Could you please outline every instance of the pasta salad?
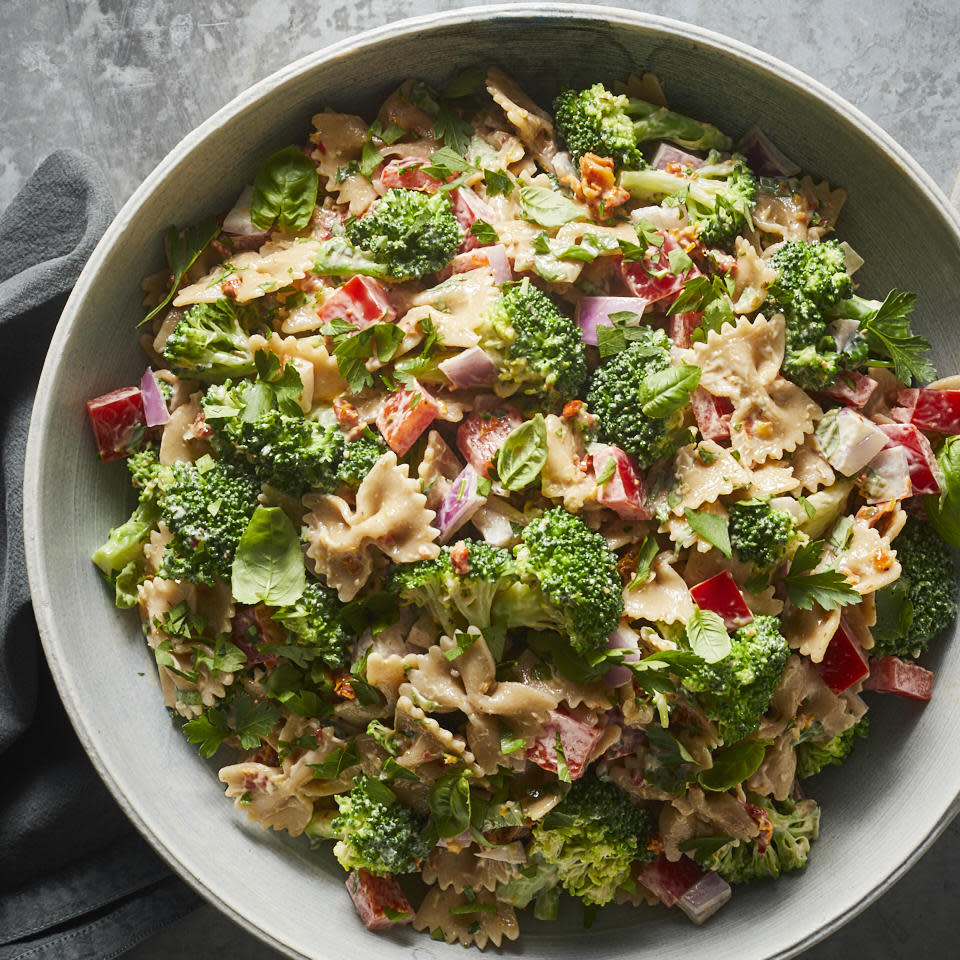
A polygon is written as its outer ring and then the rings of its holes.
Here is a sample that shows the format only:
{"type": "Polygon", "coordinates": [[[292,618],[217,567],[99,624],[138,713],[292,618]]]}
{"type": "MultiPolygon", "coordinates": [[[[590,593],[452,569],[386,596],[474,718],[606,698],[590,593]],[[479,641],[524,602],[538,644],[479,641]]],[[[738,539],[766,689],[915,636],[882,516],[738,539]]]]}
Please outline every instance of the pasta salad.
{"type": "Polygon", "coordinates": [[[587,914],[608,903],[674,905],[700,924],[730,899],[732,887],[804,868],[820,827],[815,775],[845,759],[869,727],[864,690],[929,700],[934,675],[916,661],[957,616],[952,546],[960,546],[960,377],[937,381],[926,343],[909,325],[915,295],[894,290],[870,300],[856,290],[857,252],[833,235],[846,193],[803,172],[755,126],[737,141],[710,123],[671,111],[653,74],[561,92],[548,113],[497,67],[457,73],[443,89],[408,80],[387,98],[373,122],[333,110],[316,114],[308,141],[268,156],[229,212],[165,235],[168,270],[147,278],[143,381],[87,403],[102,460],[125,459],[139,503],[94,555],[121,607],[138,609],[168,710],[203,757],[217,757],[226,794],[254,823],[332,848],[361,921],[372,931],[408,924],[436,939],[482,947],[518,937],[518,909],[553,920],[563,896],[579,898],[587,914]]]}

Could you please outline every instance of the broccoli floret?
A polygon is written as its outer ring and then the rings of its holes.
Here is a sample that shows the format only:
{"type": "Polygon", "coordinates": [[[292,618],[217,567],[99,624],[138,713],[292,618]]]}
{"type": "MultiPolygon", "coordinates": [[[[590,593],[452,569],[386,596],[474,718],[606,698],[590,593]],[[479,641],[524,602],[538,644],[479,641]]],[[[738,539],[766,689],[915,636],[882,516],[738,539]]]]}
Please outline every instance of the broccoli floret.
{"type": "Polygon", "coordinates": [[[172,466],[170,483],[165,487],[161,507],[161,517],[174,536],[164,555],[162,575],[169,578],[212,584],[220,577],[229,579],[233,560],[238,544],[258,503],[260,484],[245,471],[208,458],[206,464],[178,463],[172,466]]]}
{"type": "Polygon", "coordinates": [[[842,733],[826,741],[804,741],[797,744],[795,750],[797,761],[796,776],[803,779],[813,776],[827,765],[840,765],[850,754],[857,740],[868,736],[869,726],[868,716],[864,715],[857,723],[842,733]]]}
{"type": "Polygon", "coordinates": [[[207,423],[213,432],[212,443],[221,458],[248,465],[259,481],[297,498],[312,486],[324,492],[331,492],[339,486],[338,472],[344,448],[344,436],[335,424],[326,425],[282,412],[273,406],[275,398],[269,385],[262,382],[242,381],[235,386],[229,381],[208,388],[202,402],[207,423]]]}
{"type": "Polygon", "coordinates": [[[714,870],[731,884],[740,884],[763,878],[777,878],[781,873],[798,870],[806,866],[811,844],[818,837],[820,809],[813,799],[777,801],[752,795],[749,802],[763,809],[770,824],[761,824],[760,837],[747,841],[734,841],[722,847],[709,857],[699,860],[704,868],[714,870]]]}
{"type": "Polygon", "coordinates": [[[155,446],[149,445],[127,458],[126,463],[130,473],[131,482],[138,491],[138,504],[130,518],[119,526],[110,530],[107,541],[95,551],[91,558],[97,567],[112,581],[133,562],[138,568],[142,553],[142,547],[160,519],[160,511],[158,499],[162,486],[170,477],[170,468],[161,466],[155,446]]]}
{"type": "Polygon", "coordinates": [[[926,650],[933,638],[953,622],[957,615],[957,591],[956,572],[951,551],[933,527],[918,518],[910,516],[894,542],[897,558],[902,567],[900,579],[877,592],[877,625],[874,629],[875,655],[911,656],[926,650]]]}
{"type": "Polygon", "coordinates": [[[779,629],[778,619],[771,616],[758,616],[749,624],[736,630],[731,636],[731,651],[724,659],[712,664],[704,662],[692,667],[682,681],[683,688],[691,694],[707,715],[716,725],[724,743],[731,744],[742,739],[757,729],[768,707],[789,656],[789,648],[779,629]]]}
{"type": "Polygon", "coordinates": [[[217,381],[230,377],[242,377],[252,375],[256,370],[253,354],[250,348],[248,333],[253,321],[259,318],[252,307],[238,307],[230,299],[222,298],[212,304],[206,303],[192,305],[175,325],[163,348],[163,355],[173,371],[181,376],[206,382],[217,381]]]}
{"type": "Polygon", "coordinates": [[[646,468],[662,458],[672,455],[678,447],[689,441],[689,432],[678,429],[682,421],[682,410],[668,418],[656,418],[645,415],[641,406],[641,386],[647,377],[670,367],[670,340],[662,330],[651,328],[637,328],[637,335],[642,337],[595,370],[586,399],[587,408],[597,417],[598,440],[619,446],[634,457],[642,468],[646,468]]]}
{"type": "Polygon", "coordinates": [[[339,599],[336,591],[309,577],[303,593],[294,605],[277,608],[271,616],[297,636],[300,643],[316,649],[323,660],[332,667],[344,666],[348,661],[352,650],[353,637],[343,622],[342,611],[344,605],[339,599]]]}
{"type": "Polygon", "coordinates": [[[450,262],[463,240],[462,232],[453,213],[452,203],[447,193],[429,194],[410,189],[392,188],[385,193],[366,216],[348,223],[346,231],[350,240],[386,266],[390,276],[398,280],[418,278],[440,270],[450,262]]]}
{"type": "Polygon", "coordinates": [[[507,286],[489,309],[479,332],[482,347],[492,355],[499,369],[499,386],[513,392],[519,390],[552,405],[574,398],[579,392],[587,378],[586,358],[581,334],[573,321],[560,312],[551,299],[528,280],[507,286]]]}
{"type": "Polygon", "coordinates": [[[628,795],[614,783],[602,781],[589,773],[574,783],[567,795],[533,830],[530,852],[532,858],[541,858],[547,864],[556,866],[558,879],[566,891],[589,904],[602,905],[612,900],[618,887],[629,884],[633,862],[653,859],[654,853],[646,848],[654,824],[648,810],[634,804],[628,795]]]}
{"type": "Polygon", "coordinates": [[[602,651],[610,634],[617,626],[623,611],[622,586],[617,567],[617,557],[608,549],[605,538],[599,533],[589,529],[581,518],[555,506],[523,528],[521,543],[514,548],[517,573],[523,584],[498,596],[495,603],[494,620],[502,617],[508,626],[525,625],[536,628],[554,628],[561,632],[580,655],[589,655],[602,651]]]}
{"type": "Polygon", "coordinates": [[[729,532],[731,545],[741,560],[753,563],[758,569],[768,569],[782,560],[791,544],[798,536],[793,518],[788,512],[771,507],[768,501],[761,500],[748,500],[735,503],[730,507],[729,532]]]}
{"type": "Polygon", "coordinates": [[[466,561],[458,561],[458,568],[465,572],[456,572],[451,559],[451,547],[445,546],[436,559],[399,565],[393,568],[387,587],[404,603],[424,607],[449,636],[472,624],[482,629],[491,624],[491,611],[497,592],[506,589],[515,581],[517,571],[509,551],[480,542],[465,540],[455,546],[460,550],[464,545],[467,550],[466,561]]]}
{"type": "Polygon", "coordinates": [[[599,83],[580,91],[566,90],[558,96],[554,103],[555,125],[557,132],[576,161],[588,152],[613,159],[618,168],[640,169],[646,166],[638,144],[653,140],[667,140],[687,149],[729,149],[733,142],[712,125],[698,121],[639,99],[614,95],[599,83]]]}
{"type": "Polygon", "coordinates": [[[337,471],[337,478],[340,483],[353,489],[357,488],[383,454],[388,451],[387,445],[379,435],[368,429],[359,438],[344,445],[342,459],[337,471]]]}
{"type": "Polygon", "coordinates": [[[339,840],[334,849],[334,854],[345,870],[364,869],[375,875],[402,874],[417,872],[420,863],[429,852],[430,847],[421,834],[422,825],[414,812],[399,801],[394,793],[381,782],[367,777],[357,777],[350,792],[335,797],[340,813],[331,823],[329,829],[339,840]]]}
{"type": "Polygon", "coordinates": [[[841,371],[866,365],[869,345],[861,334],[856,334],[842,351],[828,328],[831,320],[850,312],[843,307],[854,304],[852,280],[846,271],[844,252],[837,240],[819,242],[789,241],[781,245],[770,259],[770,265],[778,270],[778,276],[767,292],[770,307],[783,313],[786,323],[786,346],[782,374],[806,390],[819,390],[833,384],[841,371]]]}
{"type": "Polygon", "coordinates": [[[691,219],[697,224],[699,238],[710,246],[729,246],[737,236],[752,227],[752,212],[756,202],[756,181],[745,160],[740,154],[734,154],[724,161],[717,154],[711,153],[704,165],[697,169],[692,177],[679,176],[664,170],[651,169],[625,172],[621,177],[621,186],[637,198],[662,200],[669,197],[684,204],[691,219]]]}

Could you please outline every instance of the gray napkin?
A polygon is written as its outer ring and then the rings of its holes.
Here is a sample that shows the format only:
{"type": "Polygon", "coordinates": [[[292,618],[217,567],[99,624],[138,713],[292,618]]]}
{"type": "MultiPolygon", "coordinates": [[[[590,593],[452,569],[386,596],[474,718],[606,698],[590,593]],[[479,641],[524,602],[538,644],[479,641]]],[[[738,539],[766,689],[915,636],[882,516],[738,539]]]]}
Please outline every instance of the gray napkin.
{"type": "Polygon", "coordinates": [[[199,904],[198,896],[174,876],[130,824],[100,780],[70,726],[43,657],[30,602],[22,536],[22,482],[25,447],[31,409],[45,353],[64,304],[83,266],[113,215],[112,201],[101,172],[89,159],[73,151],[59,151],[47,157],[0,218],[0,489],[4,509],[0,530],[0,794],[0,960],[29,959],[113,958],[199,904]]]}

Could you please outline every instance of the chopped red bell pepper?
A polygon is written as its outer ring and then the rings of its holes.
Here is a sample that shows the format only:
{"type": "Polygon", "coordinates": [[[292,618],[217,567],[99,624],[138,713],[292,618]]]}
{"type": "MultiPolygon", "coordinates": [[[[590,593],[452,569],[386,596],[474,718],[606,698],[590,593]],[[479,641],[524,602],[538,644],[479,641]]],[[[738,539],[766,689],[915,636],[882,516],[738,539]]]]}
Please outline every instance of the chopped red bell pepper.
{"type": "Polygon", "coordinates": [[[376,279],[358,275],[350,279],[316,311],[320,320],[327,323],[339,318],[348,321],[360,330],[377,322],[393,322],[396,318],[396,313],[383,288],[376,279]]]}
{"type": "Polygon", "coordinates": [[[833,693],[839,694],[866,677],[871,671],[859,645],[845,625],[842,617],[840,623],[825,652],[822,661],[812,663],[815,669],[833,693]]]}
{"type": "Polygon", "coordinates": [[[915,424],[919,429],[950,435],[960,434],[960,390],[941,390],[925,388],[909,388],[898,391],[898,401],[900,407],[891,412],[891,417],[899,422],[915,424]]]}
{"type": "Polygon", "coordinates": [[[843,371],[834,385],[822,391],[823,395],[844,404],[858,409],[864,406],[879,385],[877,381],[857,371],[843,371]]]}
{"type": "Polygon", "coordinates": [[[871,660],[869,676],[862,689],[885,693],[891,693],[907,698],[922,701],[930,701],[932,694],[934,673],[913,663],[906,662],[895,656],[886,656],[871,660]]]}
{"type": "Polygon", "coordinates": [[[651,303],[668,298],[673,299],[681,292],[686,281],[702,274],[695,264],[677,274],[670,271],[669,255],[671,251],[680,250],[680,246],[667,231],[657,231],[664,241],[659,248],[651,244],[647,247],[645,261],[621,260],[621,272],[627,286],[634,296],[642,297],[651,303]]]}
{"type": "Polygon", "coordinates": [[[733,411],[733,406],[729,398],[713,396],[703,388],[698,386],[691,396],[691,402],[693,411],[701,436],[705,439],[717,440],[729,437],[730,433],[730,417],[733,411]]]}
{"type": "Polygon", "coordinates": [[[753,616],[730,571],[724,571],[690,588],[690,593],[694,601],[700,609],[713,611],[721,617],[728,629],[735,629],[752,622],[753,616]]]}
{"type": "Polygon", "coordinates": [[[126,387],[87,401],[86,405],[91,421],[101,461],[108,462],[126,457],[140,449],[146,429],[146,421],[140,388],[126,387]]]}
{"type": "Polygon", "coordinates": [[[347,876],[346,887],[361,920],[368,930],[378,930],[397,925],[409,924],[414,920],[415,912],[393,875],[375,876],[364,870],[354,870],[347,876]]]}
{"type": "Polygon", "coordinates": [[[487,411],[469,413],[458,427],[456,443],[459,450],[466,460],[477,472],[480,476],[488,477],[497,453],[510,433],[523,423],[523,416],[517,409],[509,405],[503,405],[487,411]]]}
{"type": "Polygon", "coordinates": [[[556,773],[558,769],[557,739],[559,739],[564,758],[571,780],[576,780],[583,774],[591,753],[603,734],[605,728],[601,725],[591,725],[561,711],[550,710],[549,719],[540,734],[526,753],[526,757],[545,770],[556,773]]]}
{"type": "Polygon", "coordinates": [[[620,516],[626,518],[649,518],[651,514],[646,505],[646,494],[643,477],[636,469],[631,457],[619,447],[607,445],[597,445],[591,448],[594,476],[600,478],[610,470],[609,461],[614,459],[613,471],[603,484],[598,484],[596,498],[598,503],[613,510],[620,516]]]}
{"type": "Polygon", "coordinates": [[[644,865],[639,874],[639,879],[642,884],[661,900],[665,906],[671,907],[678,903],[687,892],[703,878],[705,871],[693,860],[685,856],[676,861],[671,861],[661,854],[655,859],[644,865]]]}
{"type": "Polygon", "coordinates": [[[701,323],[703,315],[700,311],[670,314],[668,324],[668,332],[671,340],[677,347],[688,348],[692,346],[691,334],[701,323]]]}
{"type": "Polygon", "coordinates": [[[880,430],[888,436],[888,447],[901,446],[905,451],[910,474],[912,495],[935,494],[940,492],[941,488],[940,484],[941,472],[929,440],[914,424],[894,423],[890,424],[878,424],[880,430]]]}
{"type": "Polygon", "coordinates": [[[437,193],[443,181],[428,174],[421,169],[429,163],[424,157],[403,157],[394,159],[384,166],[377,179],[384,189],[396,188],[409,189],[431,193],[437,193]]]}
{"type": "Polygon", "coordinates": [[[438,403],[414,378],[403,388],[398,390],[389,397],[377,417],[376,423],[385,441],[398,456],[403,456],[430,425],[440,411],[438,403]]]}

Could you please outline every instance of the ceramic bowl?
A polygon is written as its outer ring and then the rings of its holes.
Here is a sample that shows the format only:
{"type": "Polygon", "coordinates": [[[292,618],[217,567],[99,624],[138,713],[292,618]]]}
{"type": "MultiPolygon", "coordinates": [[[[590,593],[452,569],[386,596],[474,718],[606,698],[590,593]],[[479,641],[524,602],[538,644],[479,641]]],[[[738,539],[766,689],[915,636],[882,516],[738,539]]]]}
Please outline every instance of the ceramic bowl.
{"type": "MultiPolygon", "coordinates": [[[[92,255],[67,305],[47,357],[30,432],[25,484],[25,532],[34,605],[49,662],[72,721],[99,771],[131,819],[177,871],[210,901],[276,948],[296,957],[462,958],[462,950],[407,931],[379,937],[364,931],[345,894],[342,872],[331,857],[249,823],[224,797],[213,767],[203,762],[165,713],[150,657],[132,613],[118,611],[88,555],[133,507],[123,465],[102,466],[93,454],[83,401],[138,378],[144,367],[134,328],[141,315],[139,279],[162,266],[161,232],[228,207],[267,153],[305,138],[312,113],[324,106],[369,115],[393,86],[410,75],[441,82],[458,65],[499,63],[546,104],[562,82],[587,82],[650,69],[660,76],[672,104],[738,135],[757,122],[800,166],[850,191],[839,229],[867,261],[857,280],[874,295],[894,286],[919,292],[916,320],[944,372],[960,368],[960,342],[942,305],[960,302],[960,226],[937,187],[908,154],[862,114],[825,88],[774,58],[707,30],[635,12],[597,7],[540,4],[467,9],[387,26],[307,56],[247,90],[177,145],[126,204],[92,255]]],[[[788,957],[831,932],[890,886],[938,835],[955,811],[960,782],[960,742],[953,725],[960,689],[960,656],[948,652],[938,659],[935,697],[926,707],[889,697],[876,701],[871,735],[846,766],[817,778],[815,796],[823,803],[822,835],[803,874],[736,890],[733,901],[703,928],[693,927],[677,910],[609,908],[585,931],[577,908],[552,925],[523,916],[521,940],[506,949],[534,959],[710,956],[713,960],[788,957]]]]}

